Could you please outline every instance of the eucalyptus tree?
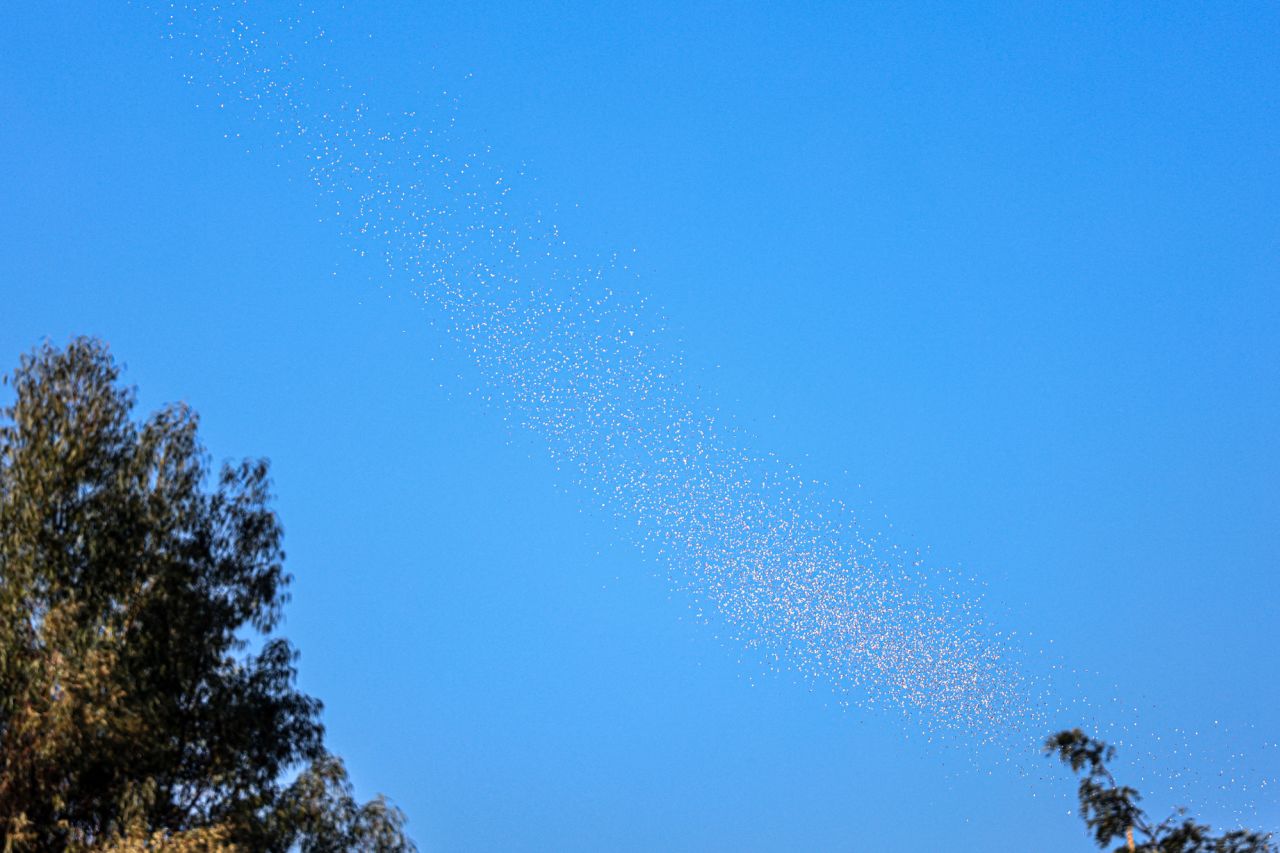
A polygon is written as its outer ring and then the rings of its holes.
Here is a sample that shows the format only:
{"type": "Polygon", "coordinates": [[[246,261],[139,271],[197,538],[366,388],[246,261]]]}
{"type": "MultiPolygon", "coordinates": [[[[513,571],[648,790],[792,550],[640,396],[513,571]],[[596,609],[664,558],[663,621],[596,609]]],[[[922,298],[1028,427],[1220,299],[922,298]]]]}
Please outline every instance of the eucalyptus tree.
{"type": "Polygon", "coordinates": [[[404,815],[381,797],[362,805],[355,801],[342,763],[324,748],[320,702],[295,688],[295,650],[276,631],[287,596],[281,523],[272,509],[267,461],[251,460],[214,469],[198,437],[198,415],[185,405],[172,405],[136,422],[134,391],[120,383],[120,369],[102,342],[80,337],[62,349],[46,344],[25,356],[6,382],[9,404],[0,409],[0,846],[4,851],[206,849],[337,851],[414,849],[403,831],[404,815]]]}
{"type": "Polygon", "coordinates": [[[1060,731],[1046,740],[1044,750],[1047,755],[1058,758],[1081,778],[1078,787],[1079,812],[1098,847],[1103,848],[1116,842],[1115,853],[1277,853],[1278,849],[1269,834],[1241,829],[1215,834],[1209,826],[1190,819],[1182,807],[1159,823],[1148,817],[1138,804],[1142,797],[1136,789],[1118,783],[1107,766],[1115,757],[1115,749],[1104,742],[1089,736],[1079,729],[1060,731]]]}

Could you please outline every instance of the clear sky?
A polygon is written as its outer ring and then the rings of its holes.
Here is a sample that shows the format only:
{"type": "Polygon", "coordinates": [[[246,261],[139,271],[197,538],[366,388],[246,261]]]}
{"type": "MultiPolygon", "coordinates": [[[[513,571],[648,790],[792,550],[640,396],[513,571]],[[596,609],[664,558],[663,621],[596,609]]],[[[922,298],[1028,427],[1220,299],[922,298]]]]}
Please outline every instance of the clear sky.
{"type": "MultiPolygon", "coordinates": [[[[383,110],[429,113],[457,97],[458,141],[514,172],[526,163],[522,187],[584,254],[622,251],[666,316],[699,384],[768,451],[850,500],[887,514],[898,540],[985,582],[998,618],[1123,693],[1152,731],[1213,731],[1260,776],[1280,772],[1275,750],[1254,750],[1280,728],[1280,526],[1280,115],[1280,9],[1271,4],[794,6],[710,4],[316,4],[303,7],[328,33],[317,54],[383,110]]],[[[770,675],[689,615],[687,604],[550,465],[535,444],[467,394],[476,385],[400,282],[354,256],[299,166],[184,80],[156,17],[133,5],[13,6],[0,30],[0,353],[6,367],[41,339],[93,333],[109,340],[147,407],[182,398],[198,409],[214,457],[270,456],[295,584],[284,632],[302,649],[301,684],[324,700],[329,736],[365,796],[383,790],[406,810],[423,849],[458,850],[1085,850],[1088,843],[1067,802],[999,767],[975,772],[875,711],[841,710],[791,677],[770,675]]],[[[1254,823],[1280,828],[1274,785],[1254,823]]],[[[1221,790],[1210,759],[1189,765],[1221,790]]]]}

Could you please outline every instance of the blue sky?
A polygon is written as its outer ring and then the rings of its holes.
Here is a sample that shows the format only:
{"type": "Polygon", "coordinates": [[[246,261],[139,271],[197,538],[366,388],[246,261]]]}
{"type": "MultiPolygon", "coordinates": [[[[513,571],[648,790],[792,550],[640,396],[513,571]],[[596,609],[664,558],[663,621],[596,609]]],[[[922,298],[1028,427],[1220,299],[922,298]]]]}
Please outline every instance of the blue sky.
{"type": "MultiPolygon", "coordinates": [[[[641,289],[662,307],[700,384],[768,450],[889,516],[898,539],[987,582],[993,610],[1140,704],[1151,728],[1230,726],[1242,751],[1280,723],[1276,629],[1280,402],[1279,12],[1263,5],[864,7],[813,4],[790,10],[707,4],[362,6],[316,3],[330,41],[318,50],[384,110],[431,110],[444,89],[460,98],[457,137],[513,171],[526,162],[525,188],[583,251],[629,253],[641,289]]],[[[0,40],[1,351],[10,363],[39,340],[92,332],[110,341],[148,407],[179,398],[196,406],[215,457],[270,456],[296,584],[284,632],[302,648],[302,685],[325,700],[327,726],[363,794],[384,790],[405,808],[424,849],[969,850],[1035,837],[1037,850],[1083,850],[1087,842],[1067,803],[999,768],[975,773],[874,712],[839,710],[789,677],[767,676],[691,618],[655,564],[617,540],[611,525],[561,482],[539,451],[468,394],[474,379],[456,365],[402,284],[352,257],[300,170],[185,83],[153,16],[127,4],[11,10],[0,40]]],[[[1255,823],[1280,827],[1274,794],[1255,823]]],[[[1255,756],[1265,772],[1278,772],[1275,751],[1255,756]]]]}

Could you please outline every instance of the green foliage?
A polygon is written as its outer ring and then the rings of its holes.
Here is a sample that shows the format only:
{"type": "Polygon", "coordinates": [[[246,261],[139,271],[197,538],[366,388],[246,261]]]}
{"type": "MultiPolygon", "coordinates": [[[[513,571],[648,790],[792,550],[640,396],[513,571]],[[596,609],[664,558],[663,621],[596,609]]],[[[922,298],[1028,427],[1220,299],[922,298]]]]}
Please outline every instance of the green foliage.
{"type": "Polygon", "coordinates": [[[402,814],[381,799],[357,807],[341,763],[324,751],[319,702],[294,688],[296,652],[274,632],[287,599],[281,524],[271,509],[267,462],[247,461],[213,472],[197,436],[198,416],[185,405],[169,406],[139,423],[133,422],[134,394],[119,384],[119,370],[102,342],[81,338],[61,350],[47,345],[25,357],[7,382],[15,392],[13,404],[0,410],[0,847],[3,851],[100,849],[133,850],[251,849],[268,851],[410,850],[402,814]],[[291,784],[282,781],[297,767],[303,770],[291,784]]]}
{"type": "Polygon", "coordinates": [[[1199,824],[1185,817],[1186,809],[1180,809],[1159,824],[1153,824],[1139,805],[1140,795],[1134,788],[1119,785],[1105,765],[1115,757],[1115,750],[1103,742],[1086,735],[1079,729],[1061,731],[1047,739],[1044,748],[1046,755],[1057,757],[1081,778],[1078,789],[1080,814],[1098,846],[1104,848],[1113,842],[1122,842],[1114,850],[1118,853],[1278,853],[1270,835],[1246,830],[1234,830],[1215,836],[1207,825],[1199,824]]]}

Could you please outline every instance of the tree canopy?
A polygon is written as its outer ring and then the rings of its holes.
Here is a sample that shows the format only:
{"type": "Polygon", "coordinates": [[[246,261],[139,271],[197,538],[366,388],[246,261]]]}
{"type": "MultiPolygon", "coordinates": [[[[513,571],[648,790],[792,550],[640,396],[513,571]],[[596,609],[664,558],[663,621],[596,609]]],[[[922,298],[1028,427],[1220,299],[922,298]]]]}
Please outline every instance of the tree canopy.
{"type": "Polygon", "coordinates": [[[1186,810],[1181,808],[1159,823],[1149,818],[1138,804],[1142,797],[1134,788],[1119,784],[1106,766],[1115,756],[1115,749],[1102,741],[1088,736],[1080,729],[1060,731],[1046,740],[1044,748],[1046,754],[1059,759],[1081,777],[1078,788],[1079,811],[1096,844],[1102,849],[1116,841],[1115,853],[1280,853],[1268,834],[1241,829],[1215,834],[1210,827],[1186,817],[1186,810]]]}
{"type": "Polygon", "coordinates": [[[79,337],[62,349],[46,344],[25,357],[7,382],[13,402],[0,410],[0,849],[6,852],[56,850],[244,849],[269,851],[412,850],[402,813],[381,797],[358,804],[341,761],[325,750],[319,701],[295,689],[297,652],[276,631],[287,598],[281,523],[272,509],[267,462],[255,459],[214,469],[198,437],[198,415],[185,405],[171,405],[135,423],[135,393],[120,383],[120,371],[103,342],[79,337]]]}

